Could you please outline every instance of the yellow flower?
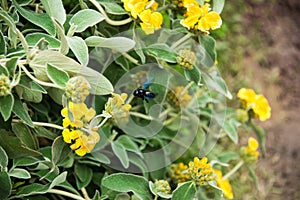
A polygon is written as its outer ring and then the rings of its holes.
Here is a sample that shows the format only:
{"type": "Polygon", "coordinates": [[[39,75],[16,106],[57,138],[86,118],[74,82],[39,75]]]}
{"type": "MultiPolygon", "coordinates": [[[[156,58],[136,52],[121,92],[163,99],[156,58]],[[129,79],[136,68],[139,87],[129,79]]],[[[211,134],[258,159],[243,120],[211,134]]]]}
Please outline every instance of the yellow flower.
{"type": "Polygon", "coordinates": [[[222,189],[224,196],[228,199],[233,199],[233,195],[232,188],[228,179],[225,179],[223,180],[222,172],[220,170],[214,169],[213,170],[213,171],[216,176],[216,178],[217,186],[222,189]]]}
{"type": "Polygon", "coordinates": [[[188,172],[193,180],[194,180],[196,184],[201,185],[207,185],[207,182],[210,181],[214,180],[213,172],[210,163],[206,163],[208,162],[208,158],[204,157],[200,160],[198,157],[194,157],[194,160],[189,162],[189,165],[188,172]]]}
{"type": "Polygon", "coordinates": [[[220,16],[217,12],[213,11],[212,11],[208,13],[203,17],[199,20],[197,28],[201,31],[206,33],[210,33],[208,31],[210,30],[214,30],[221,27],[222,23],[222,20],[220,16]]]}
{"type": "Polygon", "coordinates": [[[256,94],[252,89],[248,89],[242,88],[238,91],[237,97],[238,96],[240,99],[243,107],[247,109],[252,109],[255,115],[262,121],[264,121],[270,118],[271,116],[271,109],[267,100],[264,96],[260,94],[256,94]]]}
{"type": "Polygon", "coordinates": [[[148,2],[148,0],[121,0],[124,4],[124,6],[125,10],[131,13],[132,17],[136,19],[138,15],[139,14],[143,11],[144,11],[146,6],[148,2]]]}
{"type": "Polygon", "coordinates": [[[109,114],[116,120],[122,122],[126,122],[128,121],[129,113],[130,108],[131,110],[131,105],[129,104],[125,104],[125,100],[126,100],[128,95],[126,93],[122,93],[121,95],[113,93],[112,94],[113,97],[111,97],[109,98],[105,106],[105,112],[109,114]]]}
{"type": "Polygon", "coordinates": [[[271,116],[271,109],[266,98],[262,95],[256,95],[254,103],[256,105],[252,107],[252,108],[254,112],[259,118],[262,121],[264,121],[270,118],[271,116]]]}
{"type": "Polygon", "coordinates": [[[259,152],[257,150],[259,146],[259,145],[256,139],[251,137],[248,140],[248,145],[246,148],[245,146],[241,147],[240,151],[241,153],[241,157],[248,163],[254,163],[258,160],[259,154],[259,152]]]}
{"type": "Polygon", "coordinates": [[[191,178],[189,174],[188,173],[188,166],[181,162],[179,164],[175,164],[171,165],[170,175],[172,179],[174,179],[177,183],[181,183],[185,182],[189,180],[191,180],[191,178]]]}
{"type": "Polygon", "coordinates": [[[139,18],[140,18],[142,22],[140,24],[143,31],[147,34],[155,33],[154,32],[154,31],[160,28],[161,28],[161,26],[163,19],[162,15],[158,12],[153,12],[149,9],[145,10],[139,14],[139,18]]]}
{"type": "Polygon", "coordinates": [[[84,156],[87,153],[91,152],[95,145],[99,142],[100,138],[99,134],[97,133],[98,127],[91,127],[90,122],[94,117],[96,113],[93,108],[89,108],[83,103],[77,103],[69,102],[68,106],[62,109],[61,113],[64,118],[63,121],[63,127],[65,128],[62,133],[63,138],[65,142],[71,144],[70,147],[73,150],[75,150],[75,153],[80,156],[84,156]]]}
{"type": "Polygon", "coordinates": [[[181,20],[181,24],[185,27],[189,29],[196,29],[206,33],[209,33],[210,30],[214,30],[221,27],[222,23],[222,19],[218,13],[214,11],[210,11],[210,4],[206,3],[202,6],[201,6],[194,0],[184,0],[182,5],[186,8],[185,19],[181,20]]]}
{"type": "Polygon", "coordinates": [[[177,61],[181,67],[188,70],[192,70],[196,60],[196,56],[194,52],[190,50],[186,49],[182,49],[184,50],[180,50],[177,57],[177,61]]]}

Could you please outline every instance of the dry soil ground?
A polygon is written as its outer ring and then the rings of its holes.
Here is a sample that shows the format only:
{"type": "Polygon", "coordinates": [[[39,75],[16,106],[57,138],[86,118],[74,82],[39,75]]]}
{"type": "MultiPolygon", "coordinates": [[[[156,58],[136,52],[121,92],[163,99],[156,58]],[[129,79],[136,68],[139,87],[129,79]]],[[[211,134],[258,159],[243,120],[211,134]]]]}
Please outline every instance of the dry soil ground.
{"type": "Polygon", "coordinates": [[[244,61],[246,70],[240,75],[249,76],[255,86],[259,87],[268,99],[272,108],[272,116],[270,120],[261,124],[267,130],[267,157],[260,160],[259,165],[260,176],[263,177],[260,181],[257,199],[276,199],[295,200],[300,199],[300,97],[300,4],[300,0],[281,0],[261,1],[247,0],[247,5],[249,8],[246,14],[245,20],[244,34],[247,34],[249,39],[256,37],[260,37],[261,41],[265,41],[264,49],[258,49],[250,52],[244,61]],[[258,55],[264,55],[263,58],[257,59],[258,55]]]}

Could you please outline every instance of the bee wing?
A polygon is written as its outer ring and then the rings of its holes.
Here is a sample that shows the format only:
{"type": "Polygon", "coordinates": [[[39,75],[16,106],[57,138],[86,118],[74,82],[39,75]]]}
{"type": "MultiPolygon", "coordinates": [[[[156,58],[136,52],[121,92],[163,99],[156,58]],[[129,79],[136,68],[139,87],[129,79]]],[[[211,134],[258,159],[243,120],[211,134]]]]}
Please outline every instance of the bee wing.
{"type": "Polygon", "coordinates": [[[148,78],[144,84],[143,85],[142,89],[148,89],[150,85],[154,80],[154,78],[148,78]]]}

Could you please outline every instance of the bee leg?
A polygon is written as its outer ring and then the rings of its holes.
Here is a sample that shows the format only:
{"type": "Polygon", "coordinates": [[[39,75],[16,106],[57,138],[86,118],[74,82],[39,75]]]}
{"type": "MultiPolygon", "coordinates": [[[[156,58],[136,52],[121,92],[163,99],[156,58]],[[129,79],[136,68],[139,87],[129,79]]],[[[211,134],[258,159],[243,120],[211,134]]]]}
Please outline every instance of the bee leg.
{"type": "Polygon", "coordinates": [[[148,104],[149,102],[147,98],[146,97],[145,100],[148,104]]]}

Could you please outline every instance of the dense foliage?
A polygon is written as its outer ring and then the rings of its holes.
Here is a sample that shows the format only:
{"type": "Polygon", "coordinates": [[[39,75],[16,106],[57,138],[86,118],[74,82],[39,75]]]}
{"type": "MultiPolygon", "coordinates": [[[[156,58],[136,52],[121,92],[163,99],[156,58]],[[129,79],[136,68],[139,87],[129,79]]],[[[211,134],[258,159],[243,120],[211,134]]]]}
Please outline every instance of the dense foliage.
{"type": "Polygon", "coordinates": [[[0,93],[0,199],[57,199],[62,197],[78,199],[209,199],[234,198],[234,190],[230,184],[230,179],[233,174],[244,167],[255,180],[254,166],[259,156],[258,147],[264,153],[265,132],[253,122],[258,119],[264,121],[270,118],[271,110],[264,96],[256,93],[251,89],[241,88],[236,96],[240,99],[240,104],[232,108],[226,106],[226,101],[233,98],[217,68],[216,40],[209,34],[222,26],[221,14],[225,0],[158,0],[80,0],[76,1],[62,0],[14,0],[10,1],[2,0],[0,12],[0,93]],[[238,127],[243,127],[256,133],[258,140],[250,136],[247,145],[239,144],[238,127]]]}

